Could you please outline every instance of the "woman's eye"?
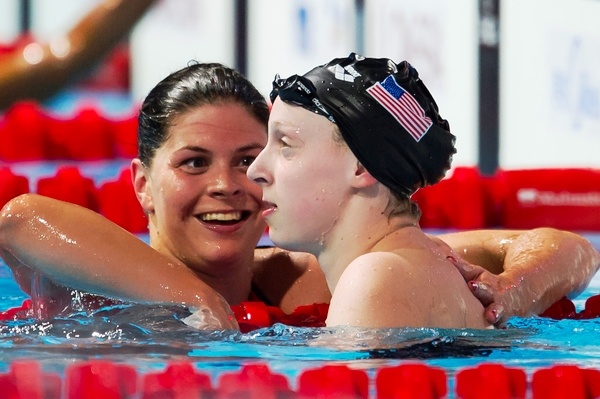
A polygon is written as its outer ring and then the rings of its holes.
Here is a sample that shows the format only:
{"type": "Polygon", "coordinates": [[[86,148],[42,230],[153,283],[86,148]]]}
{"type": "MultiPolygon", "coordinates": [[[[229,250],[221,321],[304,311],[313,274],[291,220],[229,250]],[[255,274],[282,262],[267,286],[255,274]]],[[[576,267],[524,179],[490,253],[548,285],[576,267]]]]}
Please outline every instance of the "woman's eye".
{"type": "Polygon", "coordinates": [[[241,166],[245,167],[249,167],[254,161],[257,158],[254,156],[246,156],[242,158],[240,162],[241,166]]]}
{"type": "Polygon", "coordinates": [[[208,166],[208,163],[206,159],[202,158],[193,158],[183,162],[183,165],[188,168],[195,169],[202,168],[208,166]]]}

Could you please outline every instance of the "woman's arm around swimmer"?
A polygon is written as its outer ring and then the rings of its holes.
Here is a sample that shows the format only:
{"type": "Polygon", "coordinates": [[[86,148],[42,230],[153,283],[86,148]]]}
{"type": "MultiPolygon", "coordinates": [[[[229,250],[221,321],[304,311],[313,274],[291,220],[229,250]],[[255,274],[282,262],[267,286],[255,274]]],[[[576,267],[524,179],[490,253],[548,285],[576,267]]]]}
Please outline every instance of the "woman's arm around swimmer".
{"type": "Polygon", "coordinates": [[[237,324],[226,301],[216,292],[204,283],[186,266],[167,257],[156,251],[137,238],[95,212],[79,206],[65,203],[34,194],[24,194],[8,202],[0,213],[0,242],[1,254],[10,268],[16,270],[31,269],[42,272],[58,284],[121,299],[142,302],[180,304],[192,308],[209,309],[213,317],[207,328],[237,328],[237,324]]]}
{"type": "Polygon", "coordinates": [[[485,315],[488,320],[497,325],[502,325],[513,316],[527,316],[540,314],[564,296],[574,297],[583,291],[600,267],[600,255],[590,242],[580,235],[551,228],[539,228],[527,231],[486,230],[446,234],[437,236],[450,245],[465,261],[457,258],[455,264],[468,282],[473,293],[486,306],[485,315]]]}

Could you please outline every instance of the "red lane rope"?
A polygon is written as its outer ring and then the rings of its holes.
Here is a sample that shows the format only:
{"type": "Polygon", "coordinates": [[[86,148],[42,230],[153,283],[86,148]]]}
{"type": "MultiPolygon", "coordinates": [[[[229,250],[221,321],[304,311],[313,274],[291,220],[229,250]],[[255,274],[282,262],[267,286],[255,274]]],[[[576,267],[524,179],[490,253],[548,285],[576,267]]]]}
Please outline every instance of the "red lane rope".
{"type": "Polygon", "coordinates": [[[303,370],[294,385],[285,375],[271,371],[268,365],[261,363],[243,365],[238,371],[225,372],[214,378],[195,368],[191,362],[172,362],[160,371],[141,373],[134,366],[102,360],[83,361],[67,366],[63,378],[57,374],[44,372],[38,362],[31,360],[13,361],[7,373],[0,373],[0,397],[16,399],[111,399],[140,398],[144,399],[175,398],[248,398],[273,399],[277,398],[296,399],[333,398],[358,399],[411,398],[434,399],[446,398],[452,385],[456,397],[463,399],[513,399],[517,398],[548,399],[588,399],[600,397],[600,371],[567,364],[558,364],[533,371],[529,377],[523,369],[492,363],[485,363],[460,369],[456,373],[453,385],[449,383],[451,378],[444,369],[414,361],[378,368],[371,377],[366,371],[339,364],[331,364],[303,370]]]}

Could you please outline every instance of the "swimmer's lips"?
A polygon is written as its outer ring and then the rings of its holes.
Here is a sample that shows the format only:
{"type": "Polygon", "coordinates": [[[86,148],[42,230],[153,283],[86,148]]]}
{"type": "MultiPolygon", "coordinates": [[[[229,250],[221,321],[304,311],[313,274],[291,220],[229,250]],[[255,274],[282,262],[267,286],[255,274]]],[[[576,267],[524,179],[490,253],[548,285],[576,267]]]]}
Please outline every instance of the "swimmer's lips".
{"type": "Polygon", "coordinates": [[[277,208],[277,206],[273,203],[267,201],[263,201],[262,206],[262,215],[265,219],[267,217],[274,212],[277,208]]]}

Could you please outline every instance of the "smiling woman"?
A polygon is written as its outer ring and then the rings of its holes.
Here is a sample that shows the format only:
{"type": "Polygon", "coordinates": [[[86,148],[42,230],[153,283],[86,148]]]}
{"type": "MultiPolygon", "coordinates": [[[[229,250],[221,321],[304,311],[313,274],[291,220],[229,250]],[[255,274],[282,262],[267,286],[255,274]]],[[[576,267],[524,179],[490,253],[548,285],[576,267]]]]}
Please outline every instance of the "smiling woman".
{"type": "MultiPolygon", "coordinates": [[[[206,282],[223,294],[230,303],[237,303],[248,298],[248,291],[253,274],[249,266],[254,258],[254,248],[265,228],[265,224],[259,213],[261,205],[261,189],[246,177],[247,168],[267,142],[264,125],[242,106],[233,102],[225,102],[219,105],[204,105],[174,117],[168,129],[164,143],[156,149],[152,159],[137,159],[132,162],[135,189],[142,207],[149,217],[150,240],[152,247],[174,259],[184,262],[194,271],[201,274],[206,282]]],[[[144,142],[148,133],[141,131],[140,140],[144,142]]],[[[147,107],[143,107],[142,115],[144,119],[147,107]]]]}

